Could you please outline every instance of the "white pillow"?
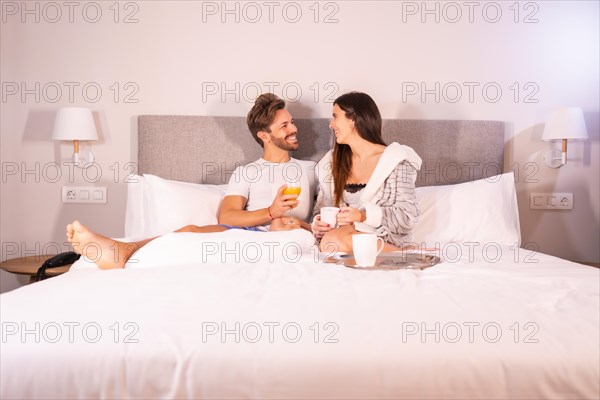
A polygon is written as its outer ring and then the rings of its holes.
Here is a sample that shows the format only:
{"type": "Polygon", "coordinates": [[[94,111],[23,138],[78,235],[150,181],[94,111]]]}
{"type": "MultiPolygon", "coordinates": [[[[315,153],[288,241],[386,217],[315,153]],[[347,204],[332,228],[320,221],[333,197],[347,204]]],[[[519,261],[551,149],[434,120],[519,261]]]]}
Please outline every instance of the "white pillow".
{"type": "Polygon", "coordinates": [[[225,192],[223,185],[215,185],[195,184],[163,179],[154,175],[144,174],[145,229],[148,236],[152,237],[165,234],[190,224],[200,226],[218,224],[217,215],[220,204],[225,192]]]}
{"type": "Polygon", "coordinates": [[[429,247],[437,244],[475,242],[483,245],[490,243],[494,243],[511,246],[520,243],[520,226],[513,172],[455,185],[422,187],[416,188],[416,195],[421,213],[418,222],[413,230],[413,240],[418,244],[424,243],[429,247]]]}
{"type": "Polygon", "coordinates": [[[129,238],[142,239],[147,237],[145,225],[145,213],[144,190],[144,180],[143,176],[137,175],[131,175],[127,181],[127,197],[124,233],[125,237],[129,238]]]}

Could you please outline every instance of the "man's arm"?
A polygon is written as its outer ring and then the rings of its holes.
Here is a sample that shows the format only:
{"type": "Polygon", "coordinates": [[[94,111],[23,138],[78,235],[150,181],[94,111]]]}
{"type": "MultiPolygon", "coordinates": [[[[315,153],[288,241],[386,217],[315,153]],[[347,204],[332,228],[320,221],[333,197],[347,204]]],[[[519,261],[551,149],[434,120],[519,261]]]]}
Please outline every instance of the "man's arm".
{"type": "Polygon", "coordinates": [[[224,197],[220,206],[218,218],[219,224],[223,224],[235,226],[248,227],[263,225],[271,221],[271,217],[268,208],[261,209],[253,211],[246,211],[245,208],[247,201],[246,197],[234,195],[224,197]]]}
{"type": "Polygon", "coordinates": [[[247,200],[244,196],[234,195],[225,196],[220,206],[218,218],[219,223],[229,225],[247,227],[263,225],[272,221],[273,219],[283,217],[286,212],[298,205],[297,195],[284,195],[283,191],[288,186],[284,185],[279,188],[277,195],[269,207],[253,211],[249,211],[245,210],[247,200]]]}

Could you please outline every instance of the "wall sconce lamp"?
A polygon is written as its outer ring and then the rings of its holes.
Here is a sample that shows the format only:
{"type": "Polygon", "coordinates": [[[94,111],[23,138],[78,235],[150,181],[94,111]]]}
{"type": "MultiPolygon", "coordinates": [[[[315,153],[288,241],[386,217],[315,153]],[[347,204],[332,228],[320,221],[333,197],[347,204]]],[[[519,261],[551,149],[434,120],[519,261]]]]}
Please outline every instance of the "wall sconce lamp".
{"type": "Polygon", "coordinates": [[[61,108],[57,111],[54,124],[52,139],[57,140],[73,141],[74,147],[73,161],[75,165],[80,166],[80,161],[83,161],[84,165],[94,161],[93,153],[88,150],[86,156],[80,155],[79,148],[79,141],[84,140],[98,140],[98,137],[91,109],[85,108],[67,107],[61,108]]]}
{"type": "Polygon", "coordinates": [[[547,141],[562,140],[562,152],[556,149],[548,151],[543,158],[549,167],[558,168],[566,164],[567,144],[567,140],[587,140],[588,136],[582,109],[574,107],[567,107],[554,110],[550,115],[545,125],[542,137],[542,140],[547,141]]]}

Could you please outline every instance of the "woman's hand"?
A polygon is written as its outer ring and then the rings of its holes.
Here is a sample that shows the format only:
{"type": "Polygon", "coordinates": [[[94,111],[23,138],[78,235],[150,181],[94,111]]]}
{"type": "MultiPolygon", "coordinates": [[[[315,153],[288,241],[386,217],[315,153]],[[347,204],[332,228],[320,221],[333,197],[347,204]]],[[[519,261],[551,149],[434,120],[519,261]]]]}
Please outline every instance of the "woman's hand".
{"type": "Polygon", "coordinates": [[[312,225],[311,226],[314,237],[318,239],[322,238],[325,234],[331,230],[332,230],[332,227],[328,224],[322,221],[320,215],[317,215],[314,220],[312,225]]]}
{"type": "Polygon", "coordinates": [[[362,222],[366,219],[366,215],[363,211],[350,207],[340,207],[340,211],[337,215],[337,220],[338,226],[343,226],[352,224],[355,222],[362,222]]]}
{"type": "Polygon", "coordinates": [[[268,210],[271,217],[275,219],[279,218],[284,216],[286,212],[296,207],[299,203],[297,195],[284,195],[283,192],[286,189],[287,185],[282,185],[278,190],[277,194],[271,205],[268,210]]]}
{"type": "Polygon", "coordinates": [[[298,218],[292,217],[281,217],[273,219],[271,223],[269,231],[285,231],[290,230],[297,229],[301,228],[301,222],[298,218]]]}

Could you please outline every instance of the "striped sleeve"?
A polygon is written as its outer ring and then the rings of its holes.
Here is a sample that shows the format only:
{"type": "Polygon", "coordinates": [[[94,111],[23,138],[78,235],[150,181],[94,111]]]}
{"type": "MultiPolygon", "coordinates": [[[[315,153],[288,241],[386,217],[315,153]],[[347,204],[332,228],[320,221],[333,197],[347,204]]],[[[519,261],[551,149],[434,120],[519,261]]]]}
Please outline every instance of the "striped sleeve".
{"type": "Polygon", "coordinates": [[[319,182],[318,186],[316,199],[313,210],[313,221],[316,216],[320,214],[320,208],[333,206],[333,202],[331,198],[326,194],[323,187],[324,183],[319,182]]]}
{"type": "Polygon", "coordinates": [[[415,192],[415,184],[417,171],[409,162],[405,161],[398,164],[395,169],[385,181],[383,187],[383,193],[377,204],[381,209],[382,215],[381,226],[378,230],[385,241],[400,247],[403,243],[411,241],[412,237],[412,230],[418,220],[419,213],[415,192]]]}

